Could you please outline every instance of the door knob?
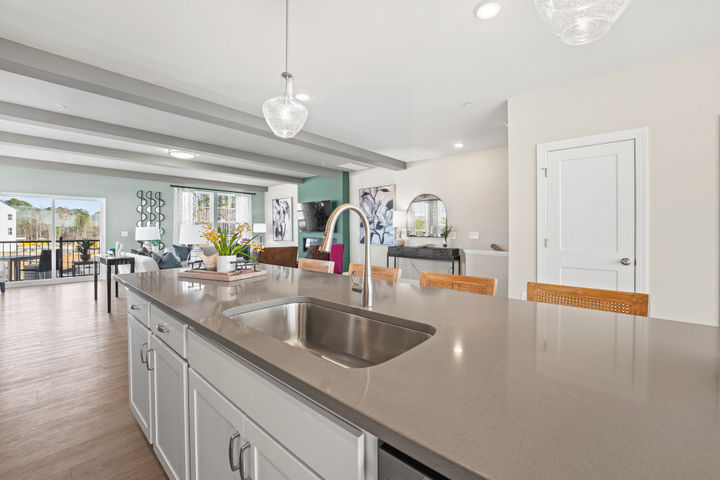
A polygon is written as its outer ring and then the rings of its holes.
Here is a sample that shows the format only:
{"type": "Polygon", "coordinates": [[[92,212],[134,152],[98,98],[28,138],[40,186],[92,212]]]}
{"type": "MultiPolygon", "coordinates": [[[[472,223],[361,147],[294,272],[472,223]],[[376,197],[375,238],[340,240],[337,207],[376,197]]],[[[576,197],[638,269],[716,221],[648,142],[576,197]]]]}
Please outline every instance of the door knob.
{"type": "Polygon", "coordinates": [[[625,257],[620,260],[621,264],[626,266],[631,265],[632,262],[630,258],[626,257],[625,257]]]}

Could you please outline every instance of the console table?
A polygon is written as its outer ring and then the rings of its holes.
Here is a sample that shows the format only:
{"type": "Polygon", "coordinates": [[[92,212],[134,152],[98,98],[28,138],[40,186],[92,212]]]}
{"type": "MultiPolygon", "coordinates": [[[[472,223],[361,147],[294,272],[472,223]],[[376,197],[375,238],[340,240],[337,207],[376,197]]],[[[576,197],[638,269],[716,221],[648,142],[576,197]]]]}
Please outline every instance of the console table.
{"type": "Polygon", "coordinates": [[[387,252],[386,266],[389,266],[389,261],[392,256],[394,260],[394,267],[397,268],[397,259],[402,258],[432,260],[443,261],[447,261],[451,262],[451,273],[455,275],[455,260],[458,264],[458,274],[461,274],[461,257],[459,248],[427,247],[397,246],[389,246],[387,252]]]}
{"type": "MultiPolygon", "coordinates": [[[[107,295],[107,312],[111,314],[111,302],[112,268],[114,265],[115,274],[118,274],[118,265],[130,265],[131,273],[134,273],[135,268],[135,258],[131,256],[114,256],[103,254],[97,254],[94,258],[94,265],[93,269],[94,273],[94,295],[96,302],[98,295],[98,277],[100,264],[106,265],[107,295]]],[[[115,296],[118,297],[118,285],[115,281],[115,296]]]]}

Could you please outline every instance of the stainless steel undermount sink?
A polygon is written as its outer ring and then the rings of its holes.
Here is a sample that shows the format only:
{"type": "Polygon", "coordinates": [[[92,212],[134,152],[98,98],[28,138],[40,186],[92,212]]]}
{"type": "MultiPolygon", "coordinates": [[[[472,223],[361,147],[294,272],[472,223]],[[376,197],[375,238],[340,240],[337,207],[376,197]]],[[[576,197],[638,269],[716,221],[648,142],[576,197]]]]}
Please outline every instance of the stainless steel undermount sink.
{"type": "Polygon", "coordinates": [[[388,322],[310,303],[305,302],[286,304],[228,316],[246,326],[346,368],[357,368],[373,366],[391,359],[417,346],[432,336],[434,329],[426,325],[421,325],[426,331],[393,324],[388,322]]]}

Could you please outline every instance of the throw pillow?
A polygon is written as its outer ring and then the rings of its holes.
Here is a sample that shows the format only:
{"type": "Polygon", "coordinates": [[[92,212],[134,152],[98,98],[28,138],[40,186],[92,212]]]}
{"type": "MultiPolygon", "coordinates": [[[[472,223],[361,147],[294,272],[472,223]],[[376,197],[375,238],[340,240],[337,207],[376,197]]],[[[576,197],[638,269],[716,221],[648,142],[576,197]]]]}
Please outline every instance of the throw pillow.
{"type": "Polygon", "coordinates": [[[190,251],[187,245],[177,245],[173,244],[172,246],[172,250],[176,257],[182,261],[183,261],[187,260],[189,255],[190,251]]]}
{"type": "Polygon", "coordinates": [[[214,255],[218,253],[216,248],[212,245],[207,245],[209,246],[200,246],[200,247],[202,251],[205,256],[210,256],[214,255]]]}
{"type": "Polygon", "coordinates": [[[152,257],[158,265],[161,270],[166,269],[179,268],[183,266],[171,252],[166,252],[162,256],[154,253],[152,253],[152,257]]]}

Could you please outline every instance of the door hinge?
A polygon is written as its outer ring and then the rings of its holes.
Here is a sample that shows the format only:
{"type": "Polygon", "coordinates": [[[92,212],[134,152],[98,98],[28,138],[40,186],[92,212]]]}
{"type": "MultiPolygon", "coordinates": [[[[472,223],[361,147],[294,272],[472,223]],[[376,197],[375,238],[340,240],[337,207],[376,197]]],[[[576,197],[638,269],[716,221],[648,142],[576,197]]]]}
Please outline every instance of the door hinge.
{"type": "Polygon", "coordinates": [[[548,238],[545,238],[544,241],[544,247],[547,248],[548,248],[549,244],[548,238]]]}

